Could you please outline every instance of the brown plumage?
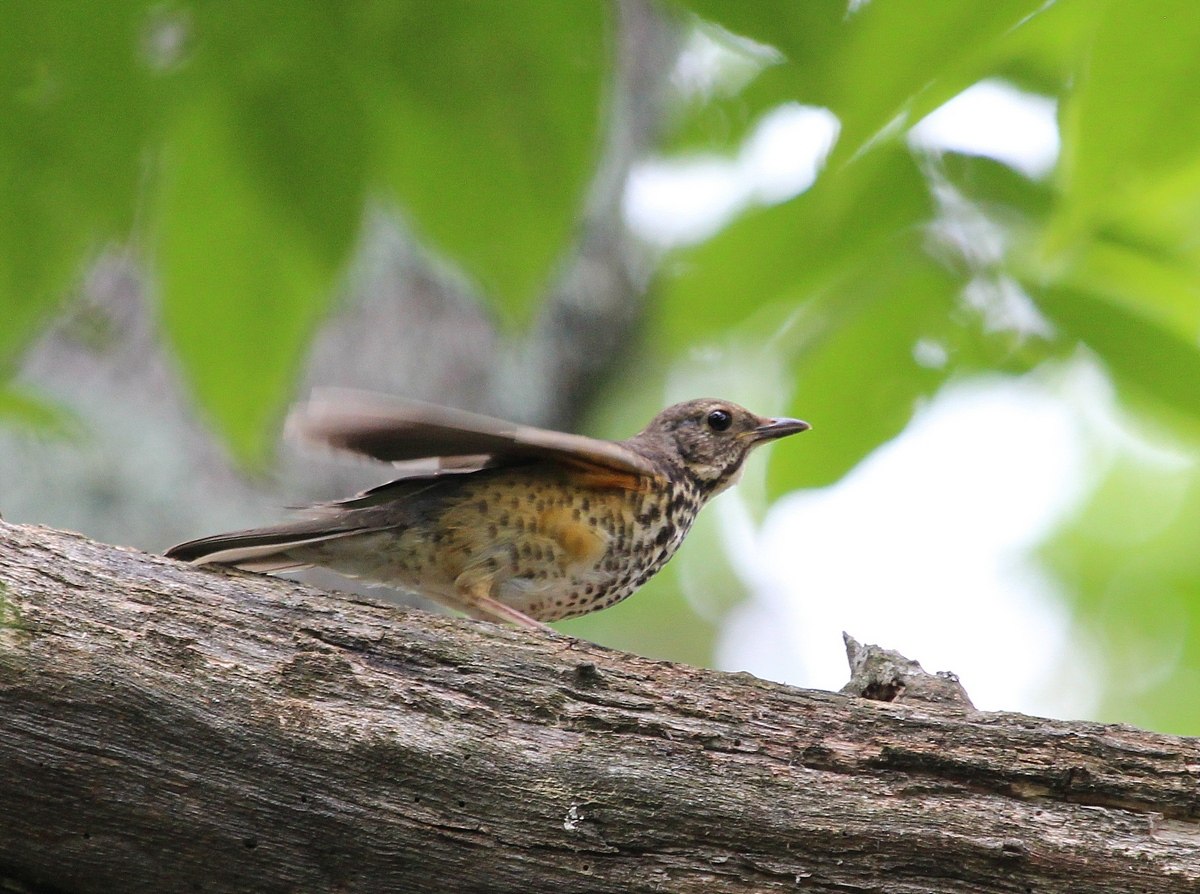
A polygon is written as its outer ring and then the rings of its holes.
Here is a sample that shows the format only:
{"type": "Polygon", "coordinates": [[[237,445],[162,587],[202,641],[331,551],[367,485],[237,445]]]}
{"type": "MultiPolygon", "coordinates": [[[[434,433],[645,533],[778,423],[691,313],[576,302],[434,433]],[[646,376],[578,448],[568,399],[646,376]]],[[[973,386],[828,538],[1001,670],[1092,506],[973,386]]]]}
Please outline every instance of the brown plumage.
{"type": "Polygon", "coordinates": [[[398,465],[402,476],[344,501],[314,507],[306,521],[203,538],[173,547],[166,555],[186,561],[226,564],[257,571],[279,571],[315,565],[414,591],[474,617],[501,619],[530,627],[608,607],[629,595],[672,557],[705,501],[737,481],[746,457],[756,445],[810,428],[802,420],[762,418],[728,401],[701,398],[664,409],[640,434],[619,443],[524,426],[462,411],[358,392],[328,391],[294,411],[288,427],[300,437],[398,465]]]}

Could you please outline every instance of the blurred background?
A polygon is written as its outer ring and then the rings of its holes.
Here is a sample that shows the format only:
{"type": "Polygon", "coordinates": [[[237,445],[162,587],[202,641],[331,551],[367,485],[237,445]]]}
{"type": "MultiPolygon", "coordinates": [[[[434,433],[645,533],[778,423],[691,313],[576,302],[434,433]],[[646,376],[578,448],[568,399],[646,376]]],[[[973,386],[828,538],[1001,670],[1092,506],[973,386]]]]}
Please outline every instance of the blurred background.
{"type": "Polygon", "coordinates": [[[313,2],[298,4],[112,1],[101,4],[18,2],[0,8],[0,504],[4,520],[52,525],[156,552],[181,539],[278,520],[285,506],[340,496],[387,478],[387,468],[302,453],[280,439],[285,408],[315,385],[362,386],[608,438],[631,435],[668,402],[710,394],[812,422],[814,431],[753,458],[744,482],[709,508],[674,562],[632,600],[560,627],[611,647],[829,689],[846,681],[841,630],[959,675],[978,706],[1200,734],[1200,18],[1191,2],[824,0],[313,2]]]}

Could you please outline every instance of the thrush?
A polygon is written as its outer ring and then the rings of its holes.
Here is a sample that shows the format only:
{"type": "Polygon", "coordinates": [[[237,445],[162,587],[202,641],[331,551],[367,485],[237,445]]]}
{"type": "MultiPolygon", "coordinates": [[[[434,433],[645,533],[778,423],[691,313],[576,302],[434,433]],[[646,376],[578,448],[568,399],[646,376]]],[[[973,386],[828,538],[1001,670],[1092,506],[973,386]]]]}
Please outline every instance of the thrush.
{"type": "Polygon", "coordinates": [[[679,547],[704,503],[739,480],[747,455],[760,444],[809,429],[806,421],[760,417],[733,403],[716,399],[693,400],[666,408],[640,433],[623,441],[610,441],[525,426],[467,412],[360,392],[328,390],[292,412],[288,429],[306,439],[396,465],[402,476],[345,500],[314,506],[304,521],[212,536],[176,545],[166,555],[195,563],[215,563],[271,573],[315,566],[413,591],[467,615],[530,627],[603,609],[626,598],[664,566],[679,547]]]}

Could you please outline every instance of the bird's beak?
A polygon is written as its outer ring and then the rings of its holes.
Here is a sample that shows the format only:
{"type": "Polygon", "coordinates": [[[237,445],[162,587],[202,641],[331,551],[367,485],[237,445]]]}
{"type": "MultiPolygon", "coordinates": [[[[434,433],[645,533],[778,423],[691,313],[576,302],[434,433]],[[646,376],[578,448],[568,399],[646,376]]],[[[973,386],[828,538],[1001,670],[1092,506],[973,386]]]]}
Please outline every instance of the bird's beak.
{"type": "Polygon", "coordinates": [[[790,418],[769,418],[751,431],[754,442],[777,439],[811,429],[811,424],[801,420],[790,418]]]}

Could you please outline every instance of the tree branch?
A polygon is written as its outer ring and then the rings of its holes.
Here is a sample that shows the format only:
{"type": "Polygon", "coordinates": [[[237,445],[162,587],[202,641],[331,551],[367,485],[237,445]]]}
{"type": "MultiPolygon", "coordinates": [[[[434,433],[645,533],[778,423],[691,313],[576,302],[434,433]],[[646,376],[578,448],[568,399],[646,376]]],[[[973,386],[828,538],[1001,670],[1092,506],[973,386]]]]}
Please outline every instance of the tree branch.
{"type": "Polygon", "coordinates": [[[489,891],[502,892],[749,891],[1034,892],[1200,890],[1200,743],[1125,727],[1061,722],[923,701],[885,703],[647,660],[572,640],[380,606],[263,577],[201,570],[47,529],[0,525],[0,891],[489,891]]]}

